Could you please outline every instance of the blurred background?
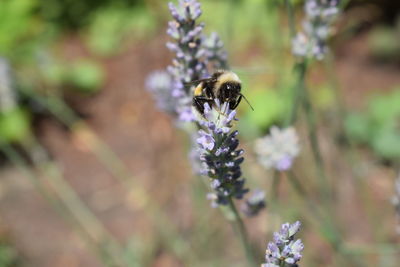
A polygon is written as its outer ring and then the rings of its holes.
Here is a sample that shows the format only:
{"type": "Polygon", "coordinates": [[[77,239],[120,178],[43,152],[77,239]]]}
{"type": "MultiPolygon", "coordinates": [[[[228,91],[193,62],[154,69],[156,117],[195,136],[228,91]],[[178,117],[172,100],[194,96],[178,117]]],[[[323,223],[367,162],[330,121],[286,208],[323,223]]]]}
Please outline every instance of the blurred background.
{"type": "MultiPolygon", "coordinates": [[[[165,47],[167,22],[170,18],[166,0],[0,0],[0,267],[19,266],[62,267],[129,266],[245,266],[245,259],[231,229],[218,209],[212,209],[205,196],[208,190],[193,173],[187,157],[190,140],[167,115],[156,109],[154,100],[144,87],[145,79],[151,71],[163,69],[171,63],[172,55],[165,47]]],[[[333,216],[349,249],[340,255],[325,241],[323,231],[317,231],[306,207],[282,178],[277,194],[281,204],[280,209],[272,211],[268,209],[256,218],[247,220],[251,237],[261,256],[272,233],[285,221],[301,220],[304,225],[300,235],[306,247],[301,266],[356,266],[347,258],[354,257],[366,260],[364,266],[399,266],[400,254],[399,237],[396,233],[396,213],[391,201],[400,154],[400,2],[391,0],[351,0],[344,3],[345,9],[337,21],[331,44],[333,53],[324,61],[315,63],[308,78],[313,105],[318,111],[318,132],[329,178],[336,197],[333,216]]],[[[294,82],[293,65],[285,6],[281,0],[201,0],[203,15],[199,18],[206,23],[205,33],[218,32],[228,52],[230,65],[243,81],[244,93],[254,107],[254,113],[245,104],[241,105],[238,126],[242,143],[247,155],[244,169],[250,185],[266,189],[268,198],[272,175],[258,166],[252,151],[252,140],[267,133],[270,126],[282,123],[289,109],[290,89],[294,82]]],[[[295,167],[301,182],[312,192],[316,185],[315,172],[308,167],[313,164],[304,127],[301,120],[298,124],[303,151],[295,167]]],[[[303,12],[303,0],[293,0],[299,28],[303,12]]]]}

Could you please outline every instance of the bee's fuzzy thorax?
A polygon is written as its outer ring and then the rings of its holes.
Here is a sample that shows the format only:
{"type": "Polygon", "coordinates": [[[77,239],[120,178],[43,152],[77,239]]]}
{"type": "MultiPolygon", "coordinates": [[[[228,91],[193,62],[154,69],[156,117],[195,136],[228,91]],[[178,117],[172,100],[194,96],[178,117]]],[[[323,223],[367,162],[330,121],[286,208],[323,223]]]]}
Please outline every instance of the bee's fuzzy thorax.
{"type": "Polygon", "coordinates": [[[218,88],[223,84],[229,82],[235,82],[240,84],[241,82],[238,76],[234,73],[230,71],[223,71],[221,75],[218,78],[215,87],[218,88]]]}

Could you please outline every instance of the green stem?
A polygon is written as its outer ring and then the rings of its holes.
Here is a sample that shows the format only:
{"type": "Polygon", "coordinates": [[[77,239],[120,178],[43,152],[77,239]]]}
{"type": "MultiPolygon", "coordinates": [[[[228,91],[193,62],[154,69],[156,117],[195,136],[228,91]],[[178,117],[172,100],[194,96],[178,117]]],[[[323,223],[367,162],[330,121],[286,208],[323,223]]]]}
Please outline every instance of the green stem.
{"type": "Polygon", "coordinates": [[[312,107],[311,101],[308,92],[307,88],[303,85],[303,107],[305,112],[308,132],[308,136],[310,143],[313,156],[316,163],[317,172],[319,177],[320,185],[320,193],[323,194],[323,198],[328,206],[330,206],[331,198],[330,186],[325,172],[324,164],[323,159],[320,148],[319,139],[318,141],[315,113],[312,107]]]}
{"type": "Polygon", "coordinates": [[[285,0],[285,4],[286,6],[288,19],[290,31],[290,34],[291,38],[295,37],[296,33],[295,21],[294,10],[293,6],[291,2],[291,0],[285,0]]]}
{"type": "Polygon", "coordinates": [[[362,258],[351,257],[350,253],[347,251],[347,247],[345,246],[340,233],[337,229],[334,222],[329,213],[328,213],[323,209],[319,208],[314,201],[312,201],[307,197],[308,193],[298,180],[294,172],[290,170],[289,175],[289,180],[296,192],[300,195],[302,200],[306,203],[310,212],[315,218],[318,223],[318,228],[321,234],[329,243],[335,252],[340,253],[350,261],[356,266],[365,266],[362,258]]]}
{"type": "Polygon", "coordinates": [[[106,143],[101,140],[94,131],[92,131],[88,125],[78,117],[72,109],[61,99],[54,97],[48,97],[44,99],[40,96],[30,91],[23,91],[27,96],[34,99],[40,103],[45,107],[58,119],[73,132],[84,131],[90,134],[92,138],[89,146],[92,152],[95,156],[107,169],[110,173],[122,183],[127,190],[141,200],[140,207],[150,216],[156,227],[160,232],[161,236],[166,240],[174,254],[185,262],[198,262],[197,255],[188,242],[181,237],[178,230],[158,204],[146,191],[139,181],[133,177],[129,170],[123,162],[106,143]]]}
{"type": "Polygon", "coordinates": [[[257,266],[260,265],[256,262],[254,254],[250,243],[249,242],[247,231],[243,221],[238,211],[234,202],[230,196],[229,201],[229,206],[235,217],[235,222],[234,227],[239,235],[243,248],[245,251],[246,257],[250,266],[257,266]]]}
{"type": "Polygon", "coordinates": [[[285,126],[289,126],[294,124],[297,118],[297,114],[299,109],[300,103],[302,102],[303,98],[303,94],[305,81],[304,81],[306,73],[307,67],[307,63],[305,60],[295,65],[294,69],[297,75],[296,83],[293,87],[292,92],[292,103],[290,112],[288,117],[285,123],[285,126]]]}
{"type": "MultiPolygon", "coordinates": [[[[35,187],[48,202],[73,226],[75,230],[79,232],[81,237],[86,241],[88,246],[94,250],[99,258],[109,263],[108,266],[131,266],[126,262],[124,260],[124,254],[123,250],[117,242],[105,229],[91,212],[87,210],[84,204],[76,202],[77,198],[72,202],[65,198],[65,194],[59,191],[59,184],[55,185],[50,183],[54,179],[63,179],[53,173],[50,175],[47,173],[42,176],[37,174],[31,170],[26,159],[15,149],[10,145],[2,141],[1,149],[8,158],[13,163],[31,180],[35,187]],[[43,184],[51,184],[57,196],[52,196],[51,191],[43,184]],[[42,183],[41,179],[47,180],[42,183]]],[[[70,196],[68,191],[67,198],[71,197],[70,196]]],[[[62,191],[64,192],[64,185],[62,191]]],[[[35,162],[34,158],[31,159],[35,162]]]]}
{"type": "Polygon", "coordinates": [[[278,201],[279,193],[280,176],[279,171],[275,170],[274,169],[273,179],[271,189],[272,189],[270,195],[271,195],[273,200],[277,202],[278,201]]]}

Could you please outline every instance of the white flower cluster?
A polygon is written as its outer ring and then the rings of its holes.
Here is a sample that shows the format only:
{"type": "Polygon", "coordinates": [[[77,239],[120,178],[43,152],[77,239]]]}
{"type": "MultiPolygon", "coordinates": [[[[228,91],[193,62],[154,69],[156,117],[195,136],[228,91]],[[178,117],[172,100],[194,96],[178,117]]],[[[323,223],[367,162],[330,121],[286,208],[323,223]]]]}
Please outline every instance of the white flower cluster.
{"type": "Polygon", "coordinates": [[[302,57],[313,57],[319,60],[323,59],[328,49],[326,43],[327,40],[331,32],[331,26],[339,12],[338,6],[339,2],[338,0],[307,0],[304,7],[306,16],[303,22],[303,32],[299,32],[292,41],[292,51],[295,56],[302,57]]]}
{"type": "Polygon", "coordinates": [[[293,127],[291,127],[284,129],[280,129],[274,125],[270,130],[270,134],[257,140],[256,140],[254,149],[257,155],[259,162],[266,168],[274,168],[280,171],[284,171],[290,169],[293,163],[294,158],[298,155],[300,151],[298,135],[293,127]]]}

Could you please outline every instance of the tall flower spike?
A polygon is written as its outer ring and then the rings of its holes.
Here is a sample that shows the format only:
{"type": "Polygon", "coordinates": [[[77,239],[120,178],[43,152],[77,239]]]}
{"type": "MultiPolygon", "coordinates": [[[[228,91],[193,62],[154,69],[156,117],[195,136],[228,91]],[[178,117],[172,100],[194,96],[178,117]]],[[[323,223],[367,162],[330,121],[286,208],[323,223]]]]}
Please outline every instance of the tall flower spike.
{"type": "Polygon", "coordinates": [[[196,23],[202,12],[200,4],[197,0],[180,0],[177,5],[170,3],[168,4],[173,20],[168,23],[167,34],[173,39],[166,44],[167,48],[175,54],[172,64],[167,67],[167,72],[170,77],[171,83],[168,90],[165,86],[160,84],[160,79],[166,84],[166,77],[161,77],[160,73],[152,75],[148,78],[147,84],[148,90],[154,94],[159,108],[167,112],[180,122],[194,121],[196,119],[192,111],[192,105],[193,89],[190,82],[211,76],[207,67],[212,67],[214,71],[221,68],[226,69],[228,66],[226,53],[223,48],[223,43],[215,32],[207,39],[202,33],[204,27],[204,23],[196,23]]]}
{"type": "Polygon", "coordinates": [[[282,225],[280,231],[274,233],[274,241],[268,243],[266,253],[266,263],[261,265],[261,267],[296,267],[302,256],[302,252],[305,247],[300,239],[294,240],[295,235],[299,230],[301,225],[302,224],[298,221],[292,224],[286,223],[282,225]]]}
{"type": "Polygon", "coordinates": [[[259,161],[261,165],[268,169],[273,168],[279,171],[285,171],[291,168],[295,157],[299,154],[300,150],[298,141],[298,137],[294,128],[290,127],[285,129],[280,129],[274,125],[270,131],[270,135],[260,138],[255,141],[254,149],[257,155],[259,161]]]}
{"type": "Polygon", "coordinates": [[[206,120],[199,120],[199,124],[203,127],[198,133],[197,144],[198,142],[200,153],[200,159],[203,164],[203,169],[202,173],[208,176],[211,181],[211,187],[215,191],[207,196],[213,201],[213,206],[221,205],[225,205],[229,203],[229,198],[241,199],[248,190],[244,186],[245,180],[242,176],[240,164],[245,160],[242,156],[244,151],[238,148],[239,142],[237,138],[238,131],[232,130],[232,122],[236,120],[236,110],[230,110],[228,103],[220,104],[217,99],[215,102],[215,108],[211,109],[207,102],[204,106],[205,107],[204,114],[206,120]]]}
{"type": "Polygon", "coordinates": [[[202,35],[204,24],[197,24],[196,21],[201,14],[200,3],[195,0],[180,0],[178,7],[169,2],[169,9],[174,20],[169,22],[167,32],[172,37],[173,42],[167,42],[167,48],[176,54],[172,64],[167,69],[172,78],[172,89],[171,94],[175,99],[176,112],[180,121],[194,121],[195,119],[191,109],[192,95],[190,88],[187,84],[192,81],[200,79],[209,75],[206,67],[207,63],[205,55],[205,50],[202,45],[203,36],[202,35]]]}
{"type": "Polygon", "coordinates": [[[319,60],[323,59],[328,49],[326,43],[331,31],[331,26],[339,12],[338,3],[339,5],[339,0],[306,0],[304,7],[305,11],[305,18],[303,21],[303,32],[299,32],[293,40],[292,43],[292,51],[295,56],[302,57],[313,57],[319,60]]]}

